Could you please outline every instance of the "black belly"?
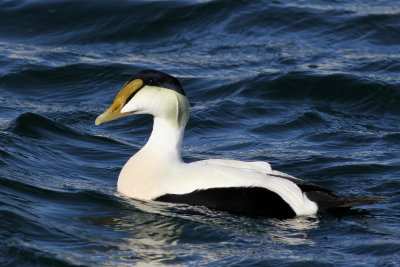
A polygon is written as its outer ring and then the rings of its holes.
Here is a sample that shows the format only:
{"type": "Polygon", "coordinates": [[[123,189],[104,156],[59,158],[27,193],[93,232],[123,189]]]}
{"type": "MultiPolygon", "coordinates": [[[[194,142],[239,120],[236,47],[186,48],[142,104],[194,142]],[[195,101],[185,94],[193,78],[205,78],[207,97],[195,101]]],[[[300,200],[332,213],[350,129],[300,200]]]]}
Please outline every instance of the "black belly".
{"type": "Polygon", "coordinates": [[[182,203],[194,206],[203,206],[214,210],[223,211],[235,214],[250,216],[259,216],[279,218],[281,219],[288,218],[292,218],[297,215],[287,202],[286,202],[276,193],[267,189],[259,187],[232,187],[228,188],[215,188],[198,190],[185,194],[165,194],[153,200],[174,203],[182,203]]]}

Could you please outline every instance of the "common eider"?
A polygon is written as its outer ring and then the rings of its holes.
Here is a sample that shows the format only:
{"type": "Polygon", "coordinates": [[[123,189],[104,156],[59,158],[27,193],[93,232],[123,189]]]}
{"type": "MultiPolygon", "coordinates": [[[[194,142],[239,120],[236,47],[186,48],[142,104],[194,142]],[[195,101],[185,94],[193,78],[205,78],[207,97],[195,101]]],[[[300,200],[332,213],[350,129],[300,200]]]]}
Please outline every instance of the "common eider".
{"type": "Polygon", "coordinates": [[[285,173],[273,170],[267,162],[249,162],[236,160],[218,159],[211,159],[188,163],[183,162],[181,155],[181,146],[185,127],[189,117],[189,103],[180,82],[172,76],[156,70],[143,70],[132,77],[117,95],[113,103],[104,113],[97,117],[95,124],[97,125],[126,116],[136,114],[151,114],[154,118],[153,129],[149,139],[142,149],[129,159],[120,172],[117,185],[117,190],[126,196],[139,199],[176,203],[183,203],[196,206],[204,206],[210,209],[251,216],[263,216],[279,218],[288,218],[304,215],[313,215],[319,212],[333,212],[346,209],[358,205],[373,203],[384,198],[376,196],[344,196],[319,186],[299,179],[285,173]]]}

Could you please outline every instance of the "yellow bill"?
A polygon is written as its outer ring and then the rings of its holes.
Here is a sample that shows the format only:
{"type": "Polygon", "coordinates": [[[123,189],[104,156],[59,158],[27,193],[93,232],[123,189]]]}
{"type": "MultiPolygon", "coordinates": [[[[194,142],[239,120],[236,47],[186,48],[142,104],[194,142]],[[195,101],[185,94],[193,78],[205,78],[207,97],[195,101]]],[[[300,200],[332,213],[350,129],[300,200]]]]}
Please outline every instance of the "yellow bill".
{"type": "Polygon", "coordinates": [[[95,125],[99,125],[103,123],[118,119],[119,118],[124,117],[130,115],[129,113],[122,113],[120,112],[127,102],[128,98],[133,94],[143,87],[143,80],[139,79],[135,79],[124,86],[115,98],[113,104],[102,114],[97,117],[95,121],[95,125]]]}

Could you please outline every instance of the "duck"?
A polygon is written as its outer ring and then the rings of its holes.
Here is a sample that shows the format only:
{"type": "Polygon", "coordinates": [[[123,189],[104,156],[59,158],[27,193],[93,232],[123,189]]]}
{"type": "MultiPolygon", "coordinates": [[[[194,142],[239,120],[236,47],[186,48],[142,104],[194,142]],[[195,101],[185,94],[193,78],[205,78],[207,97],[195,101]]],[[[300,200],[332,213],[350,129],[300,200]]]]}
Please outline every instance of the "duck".
{"type": "Polygon", "coordinates": [[[212,210],[221,211],[239,215],[269,217],[283,219],[299,216],[312,216],[318,213],[334,213],[349,209],[355,206],[374,203],[385,198],[378,196],[345,196],[282,172],[272,169],[270,163],[259,161],[244,161],[232,159],[208,159],[187,163],[182,160],[181,150],[185,127],[189,118],[189,102],[182,86],[178,79],[161,71],[146,69],[137,73],[123,86],[108,109],[96,118],[94,125],[98,125],[131,115],[142,114],[149,114],[153,116],[153,127],[149,138],[145,145],[127,161],[121,170],[118,178],[117,187],[118,192],[128,197],[148,201],[155,201],[196,206],[202,206],[212,210]]]}

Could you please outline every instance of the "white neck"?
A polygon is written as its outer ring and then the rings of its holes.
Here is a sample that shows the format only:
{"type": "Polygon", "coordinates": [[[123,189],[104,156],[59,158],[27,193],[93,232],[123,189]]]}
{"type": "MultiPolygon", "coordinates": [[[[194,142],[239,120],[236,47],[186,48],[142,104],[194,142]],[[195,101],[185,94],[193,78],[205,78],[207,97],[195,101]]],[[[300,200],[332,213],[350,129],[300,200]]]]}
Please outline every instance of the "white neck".
{"type": "Polygon", "coordinates": [[[181,155],[181,148],[185,125],[179,127],[175,124],[170,122],[164,118],[158,117],[154,117],[153,129],[150,137],[146,144],[146,145],[141,149],[145,151],[149,150],[154,151],[160,156],[168,160],[182,162],[181,155]]]}

